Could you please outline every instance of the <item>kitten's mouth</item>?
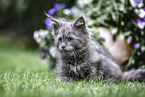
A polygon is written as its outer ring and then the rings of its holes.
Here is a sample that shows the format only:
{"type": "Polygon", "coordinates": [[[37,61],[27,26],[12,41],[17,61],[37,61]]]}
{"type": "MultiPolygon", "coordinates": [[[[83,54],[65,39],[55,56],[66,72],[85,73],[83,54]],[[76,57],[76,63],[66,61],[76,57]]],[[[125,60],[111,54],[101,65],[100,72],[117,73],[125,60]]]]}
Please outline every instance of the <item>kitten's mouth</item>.
{"type": "Polygon", "coordinates": [[[61,48],[60,51],[66,53],[67,52],[71,52],[75,49],[73,47],[67,46],[69,47],[61,48]]]}

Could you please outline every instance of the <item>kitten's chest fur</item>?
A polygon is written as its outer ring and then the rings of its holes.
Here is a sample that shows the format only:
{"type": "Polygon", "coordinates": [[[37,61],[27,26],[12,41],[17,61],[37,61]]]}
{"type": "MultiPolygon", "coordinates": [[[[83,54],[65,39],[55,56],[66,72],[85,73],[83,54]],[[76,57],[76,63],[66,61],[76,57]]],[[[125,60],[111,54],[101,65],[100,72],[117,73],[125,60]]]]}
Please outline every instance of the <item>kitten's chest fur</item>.
{"type": "Polygon", "coordinates": [[[101,68],[99,64],[97,65],[95,64],[94,66],[94,63],[91,63],[87,61],[79,65],[75,66],[71,65],[70,66],[69,65],[70,69],[69,71],[71,72],[69,72],[71,76],[69,76],[73,79],[79,79],[77,80],[83,79],[81,80],[86,79],[91,79],[97,77],[98,77],[98,78],[102,76],[101,68]]]}
{"type": "Polygon", "coordinates": [[[78,65],[70,65],[72,64],[69,65],[68,74],[70,78],[71,80],[71,78],[74,79],[80,79],[78,80],[83,79],[88,79],[93,75],[96,73],[96,69],[95,69],[94,65],[93,65],[89,62],[86,62],[82,63],[78,65]]]}
{"type": "Polygon", "coordinates": [[[103,73],[101,71],[101,65],[99,64],[99,60],[98,62],[94,62],[90,59],[92,55],[93,54],[89,54],[92,52],[88,50],[90,49],[84,49],[84,50],[76,52],[75,51],[71,54],[73,55],[66,55],[68,54],[63,55],[63,58],[61,55],[61,63],[62,63],[61,67],[60,71],[61,69],[61,73],[59,73],[63,75],[64,73],[66,77],[67,75],[67,78],[70,78],[67,80],[75,79],[79,80],[88,79],[96,77],[98,77],[102,76],[103,73]]]}

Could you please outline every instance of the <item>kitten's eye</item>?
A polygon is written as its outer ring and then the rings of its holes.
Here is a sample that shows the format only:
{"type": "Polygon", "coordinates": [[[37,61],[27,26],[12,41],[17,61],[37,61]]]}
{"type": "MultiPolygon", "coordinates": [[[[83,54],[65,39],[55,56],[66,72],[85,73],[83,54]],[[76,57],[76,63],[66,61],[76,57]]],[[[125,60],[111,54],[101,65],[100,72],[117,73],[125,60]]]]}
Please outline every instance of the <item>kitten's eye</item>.
{"type": "Polygon", "coordinates": [[[74,38],[69,37],[68,40],[70,42],[74,40],[74,38]]]}
{"type": "Polygon", "coordinates": [[[59,41],[62,41],[62,38],[58,38],[59,41]]]}

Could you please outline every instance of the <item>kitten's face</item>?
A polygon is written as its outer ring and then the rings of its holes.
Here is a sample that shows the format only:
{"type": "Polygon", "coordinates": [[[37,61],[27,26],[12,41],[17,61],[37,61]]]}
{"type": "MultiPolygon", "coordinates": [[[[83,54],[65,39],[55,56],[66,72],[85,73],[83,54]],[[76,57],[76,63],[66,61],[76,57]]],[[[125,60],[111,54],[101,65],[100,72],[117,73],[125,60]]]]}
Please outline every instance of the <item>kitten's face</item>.
{"type": "Polygon", "coordinates": [[[85,40],[83,36],[84,35],[80,35],[76,28],[72,27],[74,26],[70,24],[63,24],[63,26],[56,30],[54,31],[56,31],[55,34],[57,31],[57,35],[55,35],[55,44],[57,48],[60,52],[71,52],[75,50],[79,50],[83,48],[86,44],[85,40]]]}
{"type": "Polygon", "coordinates": [[[66,53],[70,52],[80,50],[84,48],[86,44],[88,36],[88,31],[87,33],[85,22],[83,18],[84,17],[79,17],[78,19],[71,23],[65,22],[61,22],[48,15],[47,15],[50,20],[51,18],[51,22],[52,21],[54,26],[53,31],[53,35],[55,39],[55,44],[59,52],[63,53],[68,52],[66,53]]]}

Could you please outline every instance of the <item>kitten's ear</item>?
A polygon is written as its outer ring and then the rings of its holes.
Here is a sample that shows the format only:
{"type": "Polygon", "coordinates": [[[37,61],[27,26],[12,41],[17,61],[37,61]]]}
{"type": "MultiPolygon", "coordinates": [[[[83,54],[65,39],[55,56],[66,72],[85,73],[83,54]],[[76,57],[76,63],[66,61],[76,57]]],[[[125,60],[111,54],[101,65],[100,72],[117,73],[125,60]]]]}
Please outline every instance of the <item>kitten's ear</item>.
{"type": "Polygon", "coordinates": [[[51,16],[49,14],[45,13],[47,17],[51,20],[54,27],[55,28],[59,28],[60,24],[58,20],[57,20],[51,16]]]}
{"type": "Polygon", "coordinates": [[[84,16],[81,16],[77,19],[76,20],[74,24],[74,27],[78,28],[76,29],[84,30],[86,28],[85,21],[83,17],[84,16]]]}

